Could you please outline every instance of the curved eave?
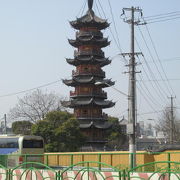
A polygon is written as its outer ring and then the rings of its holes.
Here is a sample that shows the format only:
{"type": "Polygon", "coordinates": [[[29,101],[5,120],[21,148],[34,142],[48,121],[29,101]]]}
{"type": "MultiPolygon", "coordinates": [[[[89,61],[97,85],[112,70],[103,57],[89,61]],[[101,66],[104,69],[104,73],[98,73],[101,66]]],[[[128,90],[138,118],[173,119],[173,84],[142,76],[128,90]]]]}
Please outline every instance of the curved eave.
{"type": "Polygon", "coordinates": [[[105,28],[109,27],[109,23],[98,23],[91,21],[93,22],[83,22],[75,21],[70,23],[73,28],[78,30],[84,27],[94,27],[100,30],[107,29],[105,28]]]}
{"type": "Polygon", "coordinates": [[[80,39],[82,40],[78,39],[74,40],[70,39],[68,39],[69,43],[70,44],[74,47],[76,47],[76,48],[83,45],[94,45],[98,46],[102,48],[107,46],[110,45],[110,41],[109,41],[106,39],[100,39],[102,40],[94,39],[85,39],[87,40],[83,39],[85,40],[80,39]]]}
{"type": "Polygon", "coordinates": [[[99,121],[104,121],[102,122],[107,121],[107,117],[98,117],[100,118],[96,117],[92,118],[94,117],[77,117],[77,118],[80,122],[84,122],[85,120],[89,122],[94,121],[92,122],[99,121]]]}
{"type": "Polygon", "coordinates": [[[111,127],[113,125],[111,123],[107,122],[99,124],[100,123],[93,122],[89,122],[91,123],[81,124],[80,125],[81,130],[82,129],[86,129],[94,127],[98,129],[107,129],[111,127]]]}
{"type": "Polygon", "coordinates": [[[79,78],[75,78],[68,80],[67,79],[63,80],[63,83],[69,86],[74,86],[84,84],[94,83],[96,79],[93,77],[89,77],[88,79],[88,76],[85,80],[85,78],[83,79],[79,78]]]}
{"type": "Polygon", "coordinates": [[[97,82],[103,82],[105,83],[101,85],[97,85],[95,86],[99,86],[103,88],[103,87],[107,87],[111,86],[115,84],[115,82],[112,82],[111,79],[105,79],[101,80],[103,79],[98,79],[94,77],[87,77],[85,78],[74,78],[69,80],[67,79],[62,80],[64,84],[68,85],[66,86],[71,86],[73,87],[78,85],[87,84],[91,84],[89,83],[95,84],[97,82]],[[105,84],[106,83],[108,84],[105,84]]]}
{"type": "Polygon", "coordinates": [[[79,20],[75,20],[77,21],[71,21],[70,23],[73,28],[79,30],[84,27],[94,27],[100,30],[107,29],[105,28],[109,27],[110,24],[106,22],[102,23],[93,21],[93,20],[89,22],[83,22],[79,20]]]}
{"type": "Polygon", "coordinates": [[[87,106],[91,105],[96,106],[103,108],[109,108],[114,106],[115,104],[114,102],[110,101],[106,101],[94,100],[93,98],[89,100],[77,100],[79,99],[68,101],[64,101],[64,102],[63,106],[71,108],[79,107],[83,106],[87,106]]]}
{"type": "Polygon", "coordinates": [[[71,21],[70,23],[73,28],[78,29],[82,28],[83,27],[94,27],[100,30],[104,29],[110,26],[109,25],[109,24],[106,19],[102,19],[95,15],[93,11],[94,10],[88,10],[86,14],[80,18],[78,18],[74,21],[71,21]]]}
{"type": "Polygon", "coordinates": [[[86,58],[81,58],[79,57],[78,59],[78,57],[74,59],[68,59],[68,58],[66,59],[67,63],[69,63],[71,65],[77,66],[83,64],[98,64],[102,67],[111,63],[111,62],[112,61],[107,58],[101,58],[101,59],[88,57],[86,58]]]}

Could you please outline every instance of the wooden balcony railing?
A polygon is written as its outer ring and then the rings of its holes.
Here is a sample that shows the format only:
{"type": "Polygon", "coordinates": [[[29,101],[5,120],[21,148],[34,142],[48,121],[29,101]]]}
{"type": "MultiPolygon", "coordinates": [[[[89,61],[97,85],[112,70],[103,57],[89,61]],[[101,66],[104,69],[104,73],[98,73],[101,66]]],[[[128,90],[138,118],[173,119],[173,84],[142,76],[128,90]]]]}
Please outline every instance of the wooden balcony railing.
{"type": "Polygon", "coordinates": [[[105,77],[105,72],[101,70],[100,71],[94,70],[89,71],[83,70],[76,70],[78,71],[73,70],[72,72],[72,76],[85,75],[95,75],[103,77],[105,77]]]}
{"type": "Polygon", "coordinates": [[[91,119],[91,118],[98,119],[103,119],[101,118],[106,119],[108,118],[108,115],[104,113],[103,113],[100,115],[95,114],[91,113],[84,114],[78,113],[76,113],[76,117],[78,118],[82,118],[91,119]]]}
{"type": "Polygon", "coordinates": [[[100,50],[99,51],[97,50],[78,50],[80,51],[75,50],[74,52],[74,56],[76,57],[80,55],[83,55],[81,56],[86,55],[92,56],[91,55],[101,56],[104,57],[104,52],[100,50]]]}
{"type": "Polygon", "coordinates": [[[101,32],[91,32],[85,31],[87,32],[83,31],[79,31],[81,32],[76,32],[76,37],[84,37],[93,36],[103,38],[103,33],[101,32]]]}
{"type": "Polygon", "coordinates": [[[97,96],[98,97],[99,96],[105,98],[107,98],[107,93],[103,91],[101,92],[97,92],[93,91],[89,92],[79,92],[79,93],[74,91],[70,91],[70,97],[81,96],[97,96]]]}

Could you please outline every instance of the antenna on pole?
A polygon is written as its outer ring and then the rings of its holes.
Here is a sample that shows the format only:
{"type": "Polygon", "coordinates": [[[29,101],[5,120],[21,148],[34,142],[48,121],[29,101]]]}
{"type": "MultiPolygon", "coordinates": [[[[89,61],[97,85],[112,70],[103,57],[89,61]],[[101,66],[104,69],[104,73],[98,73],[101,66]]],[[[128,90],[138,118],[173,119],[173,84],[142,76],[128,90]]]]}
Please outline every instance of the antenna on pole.
{"type": "Polygon", "coordinates": [[[88,6],[89,10],[92,10],[93,2],[93,0],[88,0],[88,6]]]}

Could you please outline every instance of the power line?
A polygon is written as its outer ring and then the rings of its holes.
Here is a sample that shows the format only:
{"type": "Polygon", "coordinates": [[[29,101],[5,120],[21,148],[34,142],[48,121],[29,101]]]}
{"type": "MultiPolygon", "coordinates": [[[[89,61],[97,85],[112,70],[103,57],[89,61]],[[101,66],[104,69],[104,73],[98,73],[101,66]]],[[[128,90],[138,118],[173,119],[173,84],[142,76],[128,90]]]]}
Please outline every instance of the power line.
{"type": "Polygon", "coordinates": [[[139,90],[141,89],[137,87],[137,88],[139,92],[143,97],[144,99],[148,104],[155,113],[156,111],[154,107],[153,105],[152,107],[152,105],[149,101],[146,96],[144,96],[141,90],[139,90]]]}
{"type": "Polygon", "coordinates": [[[149,21],[153,20],[167,18],[172,17],[176,18],[173,16],[180,16],[180,13],[176,14],[168,15],[166,15],[153,18],[149,18],[147,19],[146,17],[146,22],[148,20],[149,21]]]}
{"type": "MultiPolygon", "coordinates": [[[[155,82],[162,81],[167,81],[167,79],[150,79],[146,80],[137,80],[139,81],[150,82],[154,82],[157,81],[155,82]]],[[[168,79],[168,81],[179,81],[180,79],[176,78],[178,79],[168,79]]]]}
{"type": "Polygon", "coordinates": [[[58,81],[54,81],[40,86],[26,90],[21,91],[13,93],[6,94],[4,95],[0,95],[0,98],[11,96],[12,96],[24,93],[29,92],[33,90],[39,89],[45,87],[55,84],[61,81],[62,80],[56,80],[58,81]]]}
{"type": "Polygon", "coordinates": [[[146,20],[146,25],[147,23],[149,24],[154,23],[167,21],[176,19],[180,18],[180,11],[177,11],[173,12],[167,13],[155,15],[146,17],[144,17],[144,20],[146,20]]]}
{"type": "Polygon", "coordinates": [[[150,114],[154,114],[163,112],[163,110],[157,110],[159,111],[155,111],[142,113],[138,114],[140,113],[136,114],[139,116],[150,114]]]}
{"type": "MultiPolygon", "coordinates": [[[[175,94],[175,93],[169,81],[168,80],[167,75],[161,62],[156,48],[155,45],[155,44],[150,33],[149,29],[147,25],[145,25],[147,31],[149,36],[154,49],[156,55],[162,70],[166,79],[169,86],[166,86],[169,88],[170,86],[171,91],[175,94]]],[[[169,90],[170,94],[171,94],[171,93],[169,90]]]]}
{"type": "Polygon", "coordinates": [[[96,2],[95,0],[95,4],[98,12],[100,16],[101,18],[102,16],[102,15],[96,2]]]}
{"type": "Polygon", "coordinates": [[[80,14],[82,16],[83,13],[86,5],[86,2],[88,1],[84,0],[84,2],[78,13],[77,18],[80,14]]]}
{"type": "Polygon", "coordinates": [[[150,16],[143,17],[146,19],[154,17],[162,16],[167,15],[173,14],[180,13],[180,11],[173,11],[175,12],[164,13],[150,16]]]}
{"type": "MultiPolygon", "coordinates": [[[[163,79],[162,75],[159,69],[153,56],[148,45],[144,36],[141,30],[139,29],[141,28],[138,28],[144,42],[147,48],[151,58],[152,58],[154,64],[158,73],[159,74],[161,79],[163,79]]],[[[154,77],[156,76],[154,74],[150,68],[150,67],[146,61],[145,60],[147,66],[149,70],[151,70],[151,75],[154,77]]],[[[165,91],[165,90],[161,88],[163,93],[164,93],[167,98],[168,95],[165,91]]],[[[157,85],[160,87],[161,87],[158,83],[157,85]]],[[[152,78],[155,79],[156,79],[156,78],[152,78]]]]}
{"type": "MultiPolygon", "coordinates": [[[[157,97],[161,98],[161,100],[165,102],[166,97],[167,97],[166,93],[162,88],[158,82],[151,82],[151,84],[153,88],[157,93],[159,96],[157,97]],[[162,96],[164,95],[164,99],[162,96]],[[165,96],[164,94],[161,93],[165,93],[165,96]]],[[[143,57],[144,61],[146,66],[150,73],[150,76],[154,79],[156,79],[154,74],[145,57],[144,55],[143,57]]],[[[149,48],[147,44],[143,35],[142,33],[142,37],[144,41],[150,55],[153,60],[153,57],[149,48]]],[[[142,64],[142,67],[146,76],[149,81],[150,79],[150,78],[144,67],[143,63],[140,64],[142,64]]],[[[139,49],[141,50],[139,51],[142,51],[140,46],[137,40],[138,39],[135,39],[139,49]]],[[[141,62],[140,59],[138,60],[141,62]]]]}
{"type": "Polygon", "coordinates": [[[120,52],[122,52],[122,47],[121,49],[120,41],[117,30],[115,21],[112,8],[110,1],[111,0],[108,0],[109,8],[110,6],[110,11],[112,18],[112,20],[113,22],[116,35],[118,44],[119,46],[120,52]]]}
{"type": "Polygon", "coordinates": [[[146,23],[150,24],[155,23],[168,21],[178,19],[180,19],[180,15],[179,17],[166,19],[162,20],[152,21],[146,23]]]}
{"type": "MultiPolygon", "coordinates": [[[[120,41],[118,40],[119,38],[116,33],[116,38],[115,35],[114,35],[112,30],[110,26],[109,28],[110,32],[115,43],[117,47],[120,52],[121,53],[122,53],[121,44],[120,46],[120,41]]],[[[106,17],[106,14],[104,10],[100,1],[101,0],[97,0],[99,4],[104,17],[106,18],[104,19],[108,19],[106,17]]],[[[126,60],[124,57],[125,61],[126,61],[126,60]]],[[[117,31],[117,30],[116,29],[116,31],[117,31]]]]}
{"type": "MultiPolygon", "coordinates": [[[[160,60],[162,63],[170,61],[172,62],[173,61],[180,61],[180,57],[174,57],[170,58],[160,59],[160,60]]],[[[153,63],[153,61],[148,61],[148,63],[153,63]]]]}
{"type": "MultiPolygon", "coordinates": [[[[160,105],[160,106],[163,106],[159,103],[159,101],[157,101],[157,99],[151,94],[151,92],[148,87],[145,85],[145,83],[142,81],[142,84],[143,84],[146,90],[145,91],[143,91],[146,94],[146,97],[148,97],[150,101],[152,102],[153,104],[155,104],[155,105],[160,105]],[[148,94],[150,94],[148,95],[148,94]],[[151,95],[149,96],[149,95],[151,95]]],[[[140,87],[143,90],[143,86],[141,85],[141,83],[138,84],[140,87]]],[[[142,80],[142,77],[141,76],[139,76],[141,79],[142,80]]]]}

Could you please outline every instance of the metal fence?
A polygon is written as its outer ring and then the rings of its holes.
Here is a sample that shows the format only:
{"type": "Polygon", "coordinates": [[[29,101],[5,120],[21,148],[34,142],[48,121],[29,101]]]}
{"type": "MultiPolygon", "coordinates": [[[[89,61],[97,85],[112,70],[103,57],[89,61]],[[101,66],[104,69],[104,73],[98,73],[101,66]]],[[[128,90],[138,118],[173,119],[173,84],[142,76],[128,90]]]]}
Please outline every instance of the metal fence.
{"type": "Polygon", "coordinates": [[[160,179],[173,180],[180,179],[180,152],[153,153],[136,153],[137,166],[133,169],[129,168],[128,164],[129,153],[109,152],[103,152],[101,153],[56,153],[40,154],[28,155],[30,154],[22,155],[0,155],[0,180],[63,180],[69,180],[67,179],[76,180],[122,180],[133,179],[156,180],[160,179]],[[23,161],[23,164],[17,164],[16,166],[10,167],[9,166],[12,159],[19,159],[20,156],[23,161]],[[35,159],[41,159],[43,162],[29,162],[27,161],[33,157],[35,159]]]}
{"type": "Polygon", "coordinates": [[[150,180],[180,180],[180,162],[173,162],[169,161],[155,162],[145,164],[132,169],[128,169],[120,170],[110,165],[103,163],[91,161],[87,162],[80,162],[64,169],[65,170],[56,170],[49,167],[44,164],[35,162],[27,162],[13,168],[9,169],[0,165],[0,179],[3,180],[129,180],[133,179],[133,180],[137,179],[150,180]],[[164,164],[163,168],[153,171],[152,169],[147,172],[141,170],[147,167],[154,167],[155,164],[164,164]],[[96,167],[92,167],[92,164],[97,164],[96,167]],[[98,166],[105,167],[99,170],[98,166]],[[42,168],[34,168],[38,166],[42,168]],[[29,168],[24,168],[26,166],[29,168]]]}
{"type": "MultiPolygon", "coordinates": [[[[26,162],[32,161],[35,162],[40,162],[50,167],[57,168],[69,167],[80,162],[88,161],[92,161],[102,163],[102,164],[97,165],[100,171],[103,167],[103,163],[107,164],[108,164],[121,170],[125,169],[130,168],[129,163],[129,158],[132,154],[125,152],[88,152],[84,153],[80,152],[75,152],[77,153],[56,153],[34,154],[23,154],[25,155],[20,154],[16,154],[0,155],[0,164],[4,166],[5,167],[14,167],[18,165],[19,163],[18,159],[21,159],[21,163],[26,162]],[[16,163],[12,164],[15,159],[16,163]]],[[[140,153],[136,153],[136,166],[153,162],[160,161],[173,161],[180,162],[180,152],[155,152],[157,153],[151,152],[142,152],[140,153]]],[[[157,169],[162,166],[157,164],[154,168],[155,171],[157,169]]],[[[93,168],[96,164],[92,164],[93,168]]]]}

